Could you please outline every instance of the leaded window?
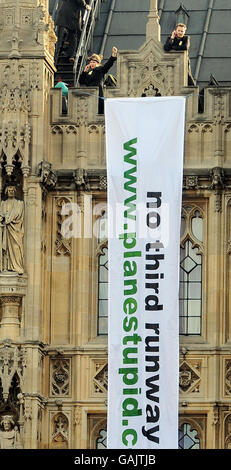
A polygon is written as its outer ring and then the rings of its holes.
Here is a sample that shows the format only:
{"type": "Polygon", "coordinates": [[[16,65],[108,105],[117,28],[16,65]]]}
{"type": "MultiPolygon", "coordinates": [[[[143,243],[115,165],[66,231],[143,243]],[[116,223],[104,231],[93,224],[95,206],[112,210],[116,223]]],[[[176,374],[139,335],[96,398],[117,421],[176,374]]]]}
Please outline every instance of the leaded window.
{"type": "Polygon", "coordinates": [[[202,321],[202,283],[203,261],[203,221],[201,209],[188,205],[183,208],[181,231],[180,265],[180,290],[179,295],[180,317],[180,334],[185,335],[201,335],[202,321]]]}
{"type": "Polygon", "coordinates": [[[107,215],[105,211],[102,216],[98,220],[98,246],[97,250],[98,260],[98,335],[108,335],[108,254],[107,231],[107,215]]]}
{"type": "Polygon", "coordinates": [[[101,429],[99,432],[99,434],[96,440],[96,449],[106,449],[107,447],[107,432],[106,427],[105,429],[101,429]]]}
{"type": "MultiPolygon", "coordinates": [[[[181,449],[199,449],[201,448],[201,444],[197,429],[189,423],[185,422],[186,423],[183,423],[179,430],[178,443],[178,448],[181,449]]],[[[104,428],[99,430],[98,435],[96,439],[96,449],[106,449],[107,447],[107,431],[106,427],[104,428]]]]}
{"type": "Polygon", "coordinates": [[[200,449],[200,440],[199,438],[197,429],[193,429],[193,428],[190,423],[183,423],[180,429],[179,430],[179,434],[178,445],[179,449],[200,449]]]}

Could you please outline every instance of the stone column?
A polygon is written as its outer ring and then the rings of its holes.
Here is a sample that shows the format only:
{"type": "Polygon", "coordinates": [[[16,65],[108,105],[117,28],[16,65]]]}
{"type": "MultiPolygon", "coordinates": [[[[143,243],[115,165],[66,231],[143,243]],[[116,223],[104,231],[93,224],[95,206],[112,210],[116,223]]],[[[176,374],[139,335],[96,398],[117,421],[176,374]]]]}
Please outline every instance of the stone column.
{"type": "Polygon", "coordinates": [[[5,296],[0,299],[1,302],[2,314],[0,326],[1,326],[1,336],[4,338],[17,339],[19,336],[20,329],[19,310],[21,299],[19,296],[5,296]]]}
{"type": "Polygon", "coordinates": [[[155,39],[159,41],[160,41],[160,29],[158,12],[157,5],[157,0],[150,0],[150,11],[148,15],[148,21],[146,27],[146,42],[147,42],[151,39],[155,39]]]}
{"type": "Polygon", "coordinates": [[[26,275],[19,275],[13,272],[0,272],[0,304],[1,308],[0,329],[0,339],[9,339],[14,340],[19,338],[21,331],[21,318],[23,314],[22,307],[22,298],[26,295],[27,277],[26,275]]]}

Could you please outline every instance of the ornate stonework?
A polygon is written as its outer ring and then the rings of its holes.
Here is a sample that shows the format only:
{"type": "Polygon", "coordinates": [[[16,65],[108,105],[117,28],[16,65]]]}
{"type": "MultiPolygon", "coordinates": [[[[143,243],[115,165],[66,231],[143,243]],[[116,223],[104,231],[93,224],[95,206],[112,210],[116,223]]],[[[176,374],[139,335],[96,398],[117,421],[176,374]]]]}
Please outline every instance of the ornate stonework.
{"type": "Polygon", "coordinates": [[[104,393],[104,394],[107,393],[108,387],[108,365],[106,364],[102,365],[98,364],[98,366],[96,363],[97,372],[93,379],[95,393],[99,394],[104,393]]]}
{"type": "Polygon", "coordinates": [[[189,363],[185,361],[180,365],[179,380],[179,384],[181,392],[188,393],[198,393],[200,390],[200,370],[201,366],[199,362],[193,367],[191,363],[189,365],[189,363]]]}
{"type": "Polygon", "coordinates": [[[16,346],[11,346],[10,344],[6,344],[0,348],[0,377],[2,389],[2,394],[4,402],[6,402],[8,398],[11,385],[14,376],[17,375],[20,381],[20,387],[23,392],[24,387],[25,375],[27,364],[27,353],[25,348],[21,348],[16,346]]]}
{"type": "Polygon", "coordinates": [[[71,374],[70,365],[70,359],[51,359],[50,368],[51,382],[50,387],[51,385],[51,396],[69,396],[70,392],[70,378],[71,374]]]}

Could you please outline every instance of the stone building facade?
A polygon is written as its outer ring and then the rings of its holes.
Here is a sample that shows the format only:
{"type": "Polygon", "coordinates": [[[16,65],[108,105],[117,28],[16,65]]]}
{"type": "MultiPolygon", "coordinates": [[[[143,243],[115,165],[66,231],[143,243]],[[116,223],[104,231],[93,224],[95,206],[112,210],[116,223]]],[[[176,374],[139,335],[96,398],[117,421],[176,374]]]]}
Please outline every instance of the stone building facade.
{"type": "MultiPolygon", "coordinates": [[[[107,189],[104,116],[97,114],[96,89],[73,88],[69,90],[68,115],[63,115],[61,91],[54,88],[54,49],[56,39],[46,0],[39,4],[37,0],[0,0],[0,149],[1,167],[0,302],[0,440],[2,448],[18,447],[27,449],[70,448],[105,448],[107,407],[107,242],[105,233],[107,189]],[[19,260],[20,255],[22,268],[9,268],[14,259],[19,260]],[[8,210],[13,210],[14,220],[7,223],[8,210]],[[66,235],[68,226],[72,233],[71,238],[66,235]],[[13,194],[5,189],[14,186],[13,194]],[[16,231],[20,211],[21,223],[16,231]],[[5,429],[7,419],[10,429],[5,429]],[[7,207],[5,216],[2,208],[7,207]]],[[[229,285],[231,260],[231,87],[209,87],[205,89],[204,112],[198,113],[198,87],[187,87],[187,53],[165,52],[161,43],[156,1],[150,0],[150,12],[147,19],[146,41],[138,51],[119,51],[117,66],[117,88],[106,90],[106,97],[173,95],[184,95],[187,100],[187,105],[182,213],[180,315],[180,447],[227,448],[231,447],[231,301],[229,285]]]]}

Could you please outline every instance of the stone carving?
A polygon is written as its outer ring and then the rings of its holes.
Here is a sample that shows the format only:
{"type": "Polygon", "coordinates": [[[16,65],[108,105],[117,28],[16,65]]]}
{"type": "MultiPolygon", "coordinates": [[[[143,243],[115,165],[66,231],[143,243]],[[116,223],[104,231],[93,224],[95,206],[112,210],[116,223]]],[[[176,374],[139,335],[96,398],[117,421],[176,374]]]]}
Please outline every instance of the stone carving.
{"type": "Polygon", "coordinates": [[[65,126],[57,125],[53,125],[55,126],[51,126],[51,130],[52,134],[63,134],[63,129],[64,131],[65,126]]]}
{"type": "Polygon", "coordinates": [[[68,447],[68,443],[69,427],[68,418],[62,413],[58,413],[58,414],[54,416],[52,425],[53,427],[52,438],[52,442],[51,447],[54,448],[66,448],[68,447]]]}
{"type": "Polygon", "coordinates": [[[215,124],[223,124],[224,122],[224,106],[225,108],[224,99],[225,91],[221,89],[212,89],[211,87],[210,92],[214,97],[214,114],[215,124]]]}
{"type": "Polygon", "coordinates": [[[226,417],[225,422],[225,437],[224,435],[225,443],[224,448],[227,449],[231,449],[231,414],[230,414],[226,417]]]}
{"type": "Polygon", "coordinates": [[[21,449],[23,448],[21,440],[19,431],[16,425],[15,424],[14,418],[10,415],[6,415],[1,418],[0,425],[0,449],[21,449]]]}
{"type": "Polygon", "coordinates": [[[53,359],[51,362],[51,395],[54,396],[65,396],[69,395],[70,377],[70,360],[68,359],[53,359]]]}
{"type": "Polygon", "coordinates": [[[108,387],[108,365],[106,364],[102,366],[98,366],[99,369],[93,380],[94,385],[94,389],[95,393],[107,393],[108,387]]]}
{"type": "Polygon", "coordinates": [[[136,64],[132,62],[130,62],[129,65],[128,83],[128,96],[136,96],[136,92],[135,88],[136,88],[135,84],[136,82],[135,78],[136,74],[136,64]]]}
{"type": "Polygon", "coordinates": [[[55,172],[53,171],[52,170],[52,164],[48,162],[44,161],[43,161],[38,165],[38,170],[40,178],[41,176],[41,181],[44,186],[48,189],[53,189],[55,186],[57,182],[57,176],[55,172]]]}
{"type": "Polygon", "coordinates": [[[158,88],[156,88],[154,84],[150,83],[144,89],[142,95],[142,97],[154,97],[161,96],[161,95],[158,88]]]}
{"type": "Polygon", "coordinates": [[[56,255],[60,255],[69,256],[71,255],[71,249],[72,245],[71,242],[71,238],[67,238],[63,236],[62,229],[62,225],[64,221],[64,217],[62,214],[62,208],[64,204],[71,204],[71,200],[65,197],[62,197],[56,200],[56,236],[55,244],[56,250],[56,255]]]}
{"type": "Polygon", "coordinates": [[[210,172],[211,178],[212,180],[210,188],[215,190],[215,211],[217,212],[221,212],[222,208],[222,195],[221,191],[224,187],[224,173],[223,169],[219,167],[214,167],[210,172]]]}
{"type": "Polygon", "coordinates": [[[208,184],[199,184],[200,176],[194,176],[192,175],[184,177],[184,182],[183,189],[190,190],[194,189],[195,191],[200,189],[205,190],[213,190],[215,193],[215,206],[214,208],[216,212],[221,212],[222,208],[222,190],[226,189],[226,190],[230,189],[230,186],[226,184],[225,179],[225,174],[223,168],[219,167],[215,167],[210,170],[208,180],[208,184]]]}
{"type": "Polygon", "coordinates": [[[21,24],[27,26],[32,25],[32,9],[30,8],[22,8],[21,11],[21,24]]]}
{"type": "Polygon", "coordinates": [[[26,64],[19,64],[17,60],[13,59],[3,69],[0,97],[0,111],[2,114],[0,133],[0,154],[2,157],[6,156],[6,171],[8,175],[11,175],[14,169],[13,162],[16,157],[17,156],[24,166],[28,166],[29,162],[29,145],[31,138],[31,129],[29,123],[29,112],[31,111],[30,98],[30,92],[28,83],[28,69],[26,64]]]}
{"type": "Polygon", "coordinates": [[[100,175],[99,178],[99,190],[103,190],[106,191],[107,189],[107,177],[103,175],[100,175]]]}
{"type": "Polygon", "coordinates": [[[155,57],[152,51],[148,55],[144,60],[144,64],[139,71],[139,80],[140,84],[139,88],[143,90],[147,89],[147,94],[144,96],[159,96],[169,94],[168,85],[165,79],[169,77],[166,69],[158,64],[159,60],[155,57]]]}
{"type": "Polygon", "coordinates": [[[5,191],[5,192],[8,197],[6,200],[1,201],[0,208],[0,221],[1,225],[0,238],[0,271],[12,271],[21,274],[24,272],[24,257],[23,242],[24,230],[23,226],[24,218],[24,206],[23,201],[17,200],[15,197],[16,188],[13,186],[8,186],[5,191]]]}
{"type": "Polygon", "coordinates": [[[198,187],[198,176],[186,176],[185,179],[184,189],[197,189],[198,187]]]}
{"type": "Polygon", "coordinates": [[[77,126],[85,126],[87,125],[88,109],[88,102],[86,98],[82,96],[79,96],[77,102],[77,126]]]}
{"type": "Polygon", "coordinates": [[[225,364],[225,395],[231,396],[231,361],[229,360],[227,360],[225,364]]]}
{"type": "Polygon", "coordinates": [[[11,58],[17,58],[21,57],[21,52],[20,54],[19,48],[20,46],[23,41],[19,36],[19,26],[15,25],[14,26],[12,32],[11,37],[8,41],[10,44],[11,42],[11,51],[8,57],[11,58]]]}
{"type": "Polygon", "coordinates": [[[14,347],[6,343],[0,350],[0,379],[2,386],[2,393],[3,401],[7,402],[9,395],[10,390],[13,379],[17,376],[20,381],[20,386],[22,387],[24,383],[25,371],[27,363],[27,359],[26,350],[16,346],[14,347]]]}
{"type": "Polygon", "coordinates": [[[220,167],[214,167],[210,172],[211,180],[212,178],[211,184],[209,189],[214,189],[216,190],[224,188],[224,170],[220,167]]]}
{"type": "Polygon", "coordinates": [[[73,174],[75,182],[76,185],[78,189],[89,190],[90,190],[90,186],[88,177],[87,170],[81,168],[77,168],[73,174]]]}
{"type": "Polygon", "coordinates": [[[45,23],[45,14],[43,10],[43,7],[40,3],[35,10],[33,12],[33,26],[34,32],[33,39],[35,44],[43,45],[43,35],[44,31],[48,31],[49,27],[49,25],[45,23]]]}
{"type": "Polygon", "coordinates": [[[74,420],[74,424],[80,426],[82,421],[82,408],[79,406],[78,405],[75,409],[74,420]]]}
{"type": "Polygon", "coordinates": [[[217,403],[213,408],[213,424],[216,425],[219,423],[220,419],[219,407],[217,403]]]}
{"type": "Polygon", "coordinates": [[[194,369],[194,368],[185,361],[181,364],[180,368],[179,377],[179,385],[182,392],[196,392],[194,391],[198,392],[199,390],[199,386],[200,376],[194,369]]]}

